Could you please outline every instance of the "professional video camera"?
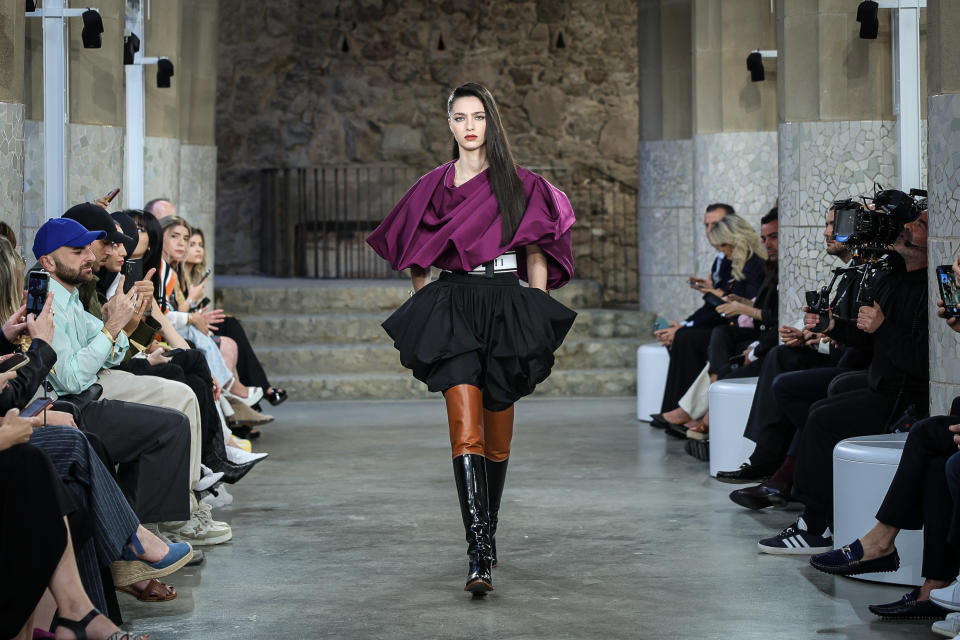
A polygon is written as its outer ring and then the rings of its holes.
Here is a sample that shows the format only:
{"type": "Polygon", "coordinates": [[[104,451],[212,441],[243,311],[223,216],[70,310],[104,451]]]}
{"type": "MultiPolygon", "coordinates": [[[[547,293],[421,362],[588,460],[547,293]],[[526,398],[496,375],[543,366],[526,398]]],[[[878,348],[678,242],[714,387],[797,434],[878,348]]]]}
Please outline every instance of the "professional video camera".
{"type": "Polygon", "coordinates": [[[809,312],[818,314],[820,319],[813,331],[817,332],[825,330],[829,323],[830,314],[837,305],[838,300],[830,300],[831,292],[838,278],[847,273],[856,272],[860,278],[855,308],[872,305],[875,298],[875,285],[882,275],[893,270],[901,257],[889,248],[897,239],[906,224],[917,219],[926,207],[927,191],[918,189],[911,189],[909,194],[896,190],[885,190],[876,185],[873,198],[862,196],[860,204],[852,199],[838,200],[833,203],[835,213],[833,238],[838,242],[843,242],[850,248],[853,255],[853,265],[835,269],[830,283],[818,290],[806,291],[805,296],[809,312]],[[865,204],[867,200],[872,200],[872,207],[865,204]]]}

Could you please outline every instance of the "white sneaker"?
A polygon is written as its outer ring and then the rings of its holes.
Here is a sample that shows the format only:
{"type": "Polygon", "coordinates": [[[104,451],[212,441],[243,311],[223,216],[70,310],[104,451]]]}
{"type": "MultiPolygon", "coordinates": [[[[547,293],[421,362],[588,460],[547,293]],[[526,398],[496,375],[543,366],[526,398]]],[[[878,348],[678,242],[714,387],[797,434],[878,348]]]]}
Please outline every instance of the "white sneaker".
{"type": "Polygon", "coordinates": [[[201,464],[201,477],[197,482],[193,488],[196,491],[201,492],[209,489],[218,483],[224,475],[223,472],[213,472],[210,468],[205,465],[201,464]]]}
{"type": "Polygon", "coordinates": [[[268,456],[269,454],[265,452],[259,453],[249,453],[237,447],[227,446],[226,451],[227,457],[229,461],[235,464],[244,464],[253,461],[260,460],[268,456]]]}
{"type": "Polygon", "coordinates": [[[948,587],[930,590],[930,599],[936,604],[953,611],[960,611],[960,582],[956,582],[948,587]]]}
{"type": "Polygon", "coordinates": [[[193,546],[216,545],[232,540],[232,530],[228,524],[212,520],[209,511],[210,507],[201,502],[188,521],[184,522],[160,523],[161,530],[174,542],[188,542],[193,546]]]}
{"type": "Polygon", "coordinates": [[[956,612],[947,615],[945,620],[941,621],[937,621],[932,624],[931,631],[945,637],[953,638],[960,633],[960,613],[956,612]]]}
{"type": "Polygon", "coordinates": [[[233,496],[229,493],[224,485],[221,485],[216,488],[216,494],[211,492],[204,496],[201,501],[201,504],[206,504],[213,508],[219,508],[227,506],[233,503],[233,496]]]}

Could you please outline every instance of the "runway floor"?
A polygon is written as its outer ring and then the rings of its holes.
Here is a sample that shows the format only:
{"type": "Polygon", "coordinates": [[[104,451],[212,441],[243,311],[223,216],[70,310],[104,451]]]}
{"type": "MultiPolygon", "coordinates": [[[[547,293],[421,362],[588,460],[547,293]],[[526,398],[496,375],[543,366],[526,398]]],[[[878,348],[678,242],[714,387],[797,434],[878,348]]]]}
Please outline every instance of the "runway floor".
{"type": "Polygon", "coordinates": [[[233,525],[234,541],[207,550],[206,564],[170,576],[180,595],[169,603],[145,604],[119,593],[128,629],[152,635],[153,639],[328,638],[516,638],[763,639],[935,637],[926,622],[884,623],[867,612],[866,604],[894,601],[907,589],[821,575],[805,559],[757,554],[756,540],[789,524],[797,514],[790,511],[747,512],[726,499],[733,487],[708,478],[706,466],[683,453],[682,443],[636,420],[633,398],[528,399],[517,405],[517,427],[497,538],[500,566],[494,573],[495,592],[475,600],[462,590],[466,568],[465,543],[453,481],[444,409],[441,401],[288,403],[272,410],[278,421],[266,427],[256,449],[272,454],[234,489],[235,504],[214,513],[233,525]]]}

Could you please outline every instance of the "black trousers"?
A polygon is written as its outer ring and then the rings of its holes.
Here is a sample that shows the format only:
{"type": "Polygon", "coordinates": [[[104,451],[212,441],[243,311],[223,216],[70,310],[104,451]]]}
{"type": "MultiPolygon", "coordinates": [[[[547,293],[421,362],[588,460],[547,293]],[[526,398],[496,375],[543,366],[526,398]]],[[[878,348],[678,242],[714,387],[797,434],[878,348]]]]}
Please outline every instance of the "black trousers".
{"type": "Polygon", "coordinates": [[[957,446],[953,441],[953,433],[947,429],[959,419],[949,416],[935,416],[916,422],[910,429],[896,473],[876,516],[879,522],[902,529],[915,530],[923,529],[923,553],[922,576],[928,579],[950,581],[955,579],[960,571],[960,559],[955,548],[948,541],[954,506],[945,475],[945,465],[948,458],[957,452],[957,446]]]}
{"type": "Polygon", "coordinates": [[[686,392],[700,373],[707,362],[708,350],[712,328],[697,328],[685,327],[677,330],[670,351],[670,361],[661,408],[661,413],[677,408],[680,399],[686,392]]]}
{"type": "Polygon", "coordinates": [[[20,444],[0,451],[0,638],[11,638],[18,633],[37,605],[66,549],[67,529],[62,517],[72,508],[61,505],[65,492],[49,458],[38,448],[28,444],[20,444]]]}
{"type": "Polygon", "coordinates": [[[709,339],[708,350],[709,373],[716,374],[720,376],[727,373],[731,370],[730,359],[734,356],[742,353],[759,335],[759,330],[752,328],[743,328],[738,326],[722,325],[713,328],[709,339]]]}
{"type": "MultiPolygon", "coordinates": [[[[773,390],[774,382],[780,374],[827,367],[831,362],[832,357],[806,348],[797,348],[779,345],[766,354],[762,361],[757,386],[744,434],[749,439],[757,443],[749,464],[762,467],[776,467],[781,463],[796,431],[796,427],[787,419],[779,399],[773,390]]],[[[781,392],[791,396],[791,391],[781,388],[781,392]]],[[[789,387],[789,378],[783,385],[789,387]]],[[[811,402],[824,396],[820,394],[811,402]]]]}
{"type": "Polygon", "coordinates": [[[114,400],[90,402],[82,411],[82,428],[100,438],[112,459],[119,464],[118,484],[141,522],[185,521],[190,517],[189,491],[189,465],[190,425],[185,415],[174,410],[114,400]]]}
{"type": "Polygon", "coordinates": [[[794,472],[794,496],[805,505],[804,518],[814,533],[831,524],[833,519],[833,472],[832,455],[835,445],[842,440],[853,437],[883,433],[896,401],[896,393],[883,393],[869,389],[864,378],[863,387],[829,396],[814,403],[799,438],[796,466],[794,472]]]}
{"type": "Polygon", "coordinates": [[[219,326],[217,335],[228,337],[237,342],[238,350],[237,375],[244,385],[262,388],[266,392],[271,386],[264,370],[252,347],[240,321],[228,315],[219,326]]]}

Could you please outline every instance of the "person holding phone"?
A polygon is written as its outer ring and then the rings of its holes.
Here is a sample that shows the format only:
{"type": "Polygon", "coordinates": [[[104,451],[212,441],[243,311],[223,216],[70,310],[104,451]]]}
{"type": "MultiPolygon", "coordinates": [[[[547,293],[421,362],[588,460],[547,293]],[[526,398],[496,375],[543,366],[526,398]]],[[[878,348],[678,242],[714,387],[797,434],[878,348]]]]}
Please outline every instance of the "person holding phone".
{"type": "Polygon", "coordinates": [[[366,242],[395,269],[410,269],[414,294],[382,325],[399,351],[400,361],[432,391],[444,393],[455,480],[468,547],[468,574],[465,590],[481,596],[492,589],[491,567],[498,563],[495,539],[513,428],[514,404],[549,376],[555,356],[577,314],[549,296],[546,291],[564,286],[573,276],[572,240],[573,210],[565,194],[535,173],[515,165],[494,97],[482,85],[467,83],[455,88],[447,100],[447,124],[453,139],[453,159],[425,175],[406,194],[366,242]],[[427,283],[430,267],[443,269],[439,280],[427,283]],[[529,287],[520,287],[520,279],[527,280],[529,287]]]}

